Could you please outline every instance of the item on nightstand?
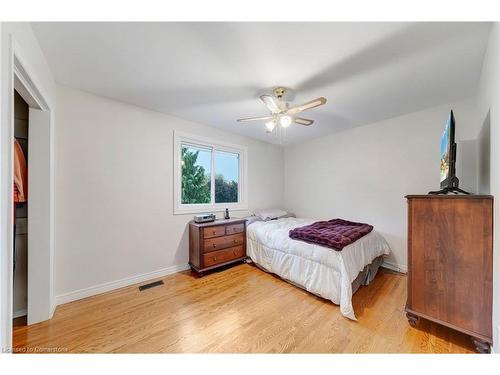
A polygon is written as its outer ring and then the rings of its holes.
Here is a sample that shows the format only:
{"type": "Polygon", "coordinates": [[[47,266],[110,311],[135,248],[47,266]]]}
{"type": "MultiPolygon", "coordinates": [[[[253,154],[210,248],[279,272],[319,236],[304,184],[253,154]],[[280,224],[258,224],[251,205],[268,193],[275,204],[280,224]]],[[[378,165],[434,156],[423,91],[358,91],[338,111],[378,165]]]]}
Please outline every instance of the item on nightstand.
{"type": "Polygon", "coordinates": [[[215,221],[216,217],[215,214],[211,213],[207,214],[194,215],[194,220],[196,223],[200,223],[209,222],[215,221]]]}
{"type": "Polygon", "coordinates": [[[226,208],[225,210],[225,214],[224,218],[227,220],[231,218],[230,217],[228,208],[226,208]]]}

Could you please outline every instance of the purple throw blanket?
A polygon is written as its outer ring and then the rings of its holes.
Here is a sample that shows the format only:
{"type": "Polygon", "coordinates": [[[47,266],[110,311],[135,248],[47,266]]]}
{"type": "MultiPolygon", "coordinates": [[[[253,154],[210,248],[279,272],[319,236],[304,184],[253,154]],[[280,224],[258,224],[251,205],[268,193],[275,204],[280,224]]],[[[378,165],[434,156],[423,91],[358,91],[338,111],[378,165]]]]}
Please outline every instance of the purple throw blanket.
{"type": "Polygon", "coordinates": [[[309,225],[292,229],[289,233],[290,238],[331,248],[337,251],[341,251],[344,247],[349,245],[361,238],[373,230],[373,226],[363,223],[353,222],[341,219],[334,219],[327,221],[319,221],[309,225]]]}

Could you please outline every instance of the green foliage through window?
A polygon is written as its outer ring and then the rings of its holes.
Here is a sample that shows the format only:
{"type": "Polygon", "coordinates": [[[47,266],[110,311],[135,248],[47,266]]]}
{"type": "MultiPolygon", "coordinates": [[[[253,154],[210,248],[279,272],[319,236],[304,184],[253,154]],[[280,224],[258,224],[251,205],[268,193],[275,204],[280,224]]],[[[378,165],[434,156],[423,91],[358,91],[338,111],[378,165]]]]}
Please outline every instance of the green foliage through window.
{"type": "Polygon", "coordinates": [[[194,146],[181,145],[182,169],[182,191],[181,200],[182,204],[207,204],[211,203],[211,179],[212,177],[211,166],[215,164],[215,168],[219,173],[215,174],[214,181],[214,195],[215,203],[238,203],[239,158],[238,154],[215,151],[208,149],[198,148],[194,146]],[[211,161],[215,154],[214,162],[211,161]]]}
{"type": "Polygon", "coordinates": [[[216,175],[215,184],[215,199],[216,203],[231,203],[238,202],[238,183],[234,181],[225,181],[222,175],[216,175]]]}
{"type": "Polygon", "coordinates": [[[210,188],[210,174],[207,175],[205,169],[202,165],[197,164],[197,161],[200,151],[192,148],[182,146],[182,204],[197,204],[210,203],[211,199],[210,188]]]}

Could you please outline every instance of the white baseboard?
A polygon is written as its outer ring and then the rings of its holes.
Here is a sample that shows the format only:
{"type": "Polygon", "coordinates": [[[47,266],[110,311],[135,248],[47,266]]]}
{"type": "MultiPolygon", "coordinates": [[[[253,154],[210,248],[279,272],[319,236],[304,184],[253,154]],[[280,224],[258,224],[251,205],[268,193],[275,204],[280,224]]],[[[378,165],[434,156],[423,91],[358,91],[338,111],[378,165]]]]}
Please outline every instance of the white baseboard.
{"type": "Polygon", "coordinates": [[[498,344],[498,341],[500,341],[500,325],[497,325],[496,328],[496,341],[494,336],[494,342],[492,346],[492,352],[498,354],[500,354],[500,348],[498,344]]]}
{"type": "Polygon", "coordinates": [[[392,262],[386,261],[385,260],[381,267],[384,267],[390,269],[390,270],[402,273],[407,273],[407,266],[405,265],[397,264],[392,262]]]}
{"type": "Polygon", "coordinates": [[[60,305],[88,297],[100,294],[120,288],[143,282],[149,280],[162,277],[167,275],[186,270],[191,267],[187,264],[181,264],[150,272],[102,284],[82,289],[59,295],[55,297],[55,306],[60,305]]]}
{"type": "Polygon", "coordinates": [[[56,297],[52,299],[51,312],[50,318],[51,320],[54,315],[55,311],[57,307],[56,297]]]}
{"type": "Polygon", "coordinates": [[[22,310],[14,311],[13,314],[13,319],[18,318],[24,316],[28,315],[27,314],[27,309],[20,309],[22,310]]]}

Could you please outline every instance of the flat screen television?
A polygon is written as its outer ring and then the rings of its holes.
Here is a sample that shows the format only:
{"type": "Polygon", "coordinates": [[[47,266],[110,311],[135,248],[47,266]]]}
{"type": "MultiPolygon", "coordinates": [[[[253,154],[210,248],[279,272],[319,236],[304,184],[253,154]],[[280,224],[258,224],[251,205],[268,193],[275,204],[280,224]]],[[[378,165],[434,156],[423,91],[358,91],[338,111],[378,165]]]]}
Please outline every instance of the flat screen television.
{"type": "Polygon", "coordinates": [[[441,137],[440,150],[441,148],[440,175],[440,186],[442,189],[447,187],[450,185],[451,179],[455,174],[456,151],[455,136],[455,121],[453,111],[451,111],[447,119],[443,133],[441,137]]]}
{"type": "Polygon", "coordinates": [[[469,194],[458,187],[459,181],[456,175],[456,169],[457,147],[455,141],[455,118],[452,110],[451,110],[445,124],[444,130],[441,137],[440,148],[440,186],[441,190],[428,193],[430,194],[437,194],[458,193],[469,194]]]}

